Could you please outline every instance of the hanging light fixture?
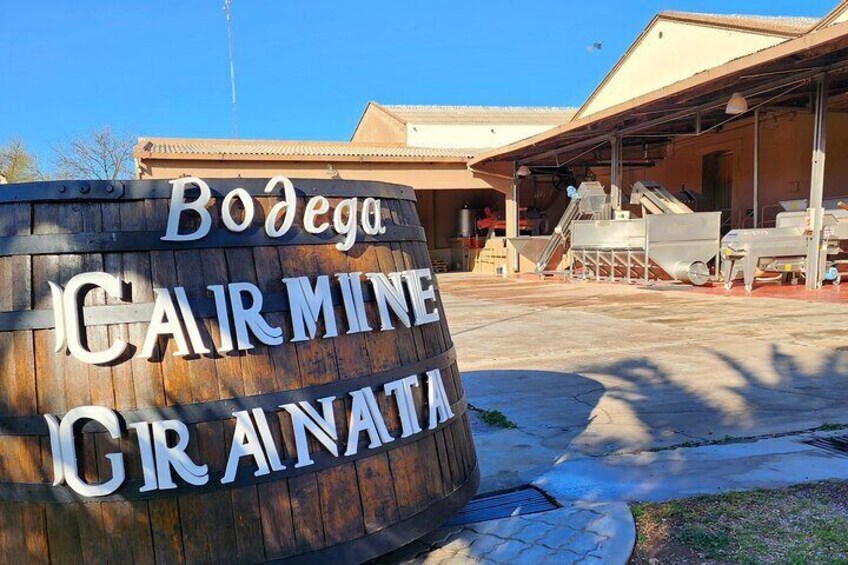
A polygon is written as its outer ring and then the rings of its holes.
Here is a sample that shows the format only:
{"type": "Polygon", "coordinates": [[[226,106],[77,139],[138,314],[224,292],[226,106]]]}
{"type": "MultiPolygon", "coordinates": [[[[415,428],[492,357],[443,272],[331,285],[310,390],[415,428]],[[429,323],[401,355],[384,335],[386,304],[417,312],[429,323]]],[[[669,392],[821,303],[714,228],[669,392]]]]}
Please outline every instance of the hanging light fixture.
{"type": "Polygon", "coordinates": [[[737,92],[732,94],[727,104],[725,112],[729,115],[739,115],[748,111],[748,104],[746,98],[740,93],[737,92]]]}
{"type": "Polygon", "coordinates": [[[530,175],[532,173],[531,172],[530,168],[526,165],[521,165],[516,171],[516,177],[520,178],[524,178],[530,175]]]}

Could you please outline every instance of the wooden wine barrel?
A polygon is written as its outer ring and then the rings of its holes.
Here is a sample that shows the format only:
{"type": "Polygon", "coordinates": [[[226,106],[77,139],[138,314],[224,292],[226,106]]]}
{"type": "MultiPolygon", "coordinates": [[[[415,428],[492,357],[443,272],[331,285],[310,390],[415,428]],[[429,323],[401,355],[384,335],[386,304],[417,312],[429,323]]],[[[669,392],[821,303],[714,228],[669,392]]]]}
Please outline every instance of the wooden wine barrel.
{"type": "MultiPolygon", "coordinates": [[[[379,198],[387,231],[383,235],[361,236],[347,253],[334,248],[340,237],[305,233],[298,214],[290,237],[271,239],[262,231],[263,219],[279,197],[262,193],[266,179],[206,180],[214,195],[211,235],[193,242],[163,241],[172,189],[168,181],[79,181],[0,186],[0,561],[7,563],[250,563],[269,562],[355,563],[369,560],[411,541],[438,526],[474,494],[479,475],[466,412],[466,403],[441,302],[436,291],[437,322],[381,331],[373,293],[365,296],[367,317],[374,331],[349,334],[340,313],[338,337],[292,342],[282,278],[326,274],[345,272],[389,272],[432,267],[411,188],[372,182],[294,180],[301,210],[308,196],[325,195],[334,207],[344,197],[379,198]],[[284,329],[285,343],[233,353],[176,356],[174,339],[160,339],[154,359],[136,356],[148,329],[155,288],[184,287],[189,300],[207,306],[194,310],[201,332],[212,344],[221,341],[207,285],[251,281],[265,295],[264,318],[284,329]],[[61,417],[77,406],[104,406],[119,413],[125,431],[118,440],[92,421],[78,429],[76,448],[81,477],[91,485],[108,480],[113,470],[105,455],[123,453],[127,479],[115,493],[95,498],[81,496],[64,484],[54,485],[53,453],[45,413],[61,417]],[[61,286],[81,272],[106,272],[129,282],[129,296],[121,301],[96,288],[86,295],[83,317],[88,349],[102,351],[120,339],[130,344],[126,355],[106,365],[89,365],[56,348],[55,319],[49,281],[61,286]],[[177,489],[141,492],[142,465],[138,439],[127,423],[179,418],[190,428],[189,456],[208,465],[210,482],[197,487],[176,479],[177,489]],[[263,409],[285,468],[257,478],[249,459],[242,460],[235,482],[221,485],[235,426],[233,410],[263,409]],[[290,416],[276,406],[335,395],[343,405],[336,413],[340,449],[338,458],[311,440],[314,464],[297,468],[290,416]],[[356,455],[344,456],[351,391],[372,385],[392,441],[370,450],[364,433],[356,455]],[[421,386],[413,389],[422,431],[401,439],[398,407],[381,385],[409,375],[421,376],[421,386]],[[221,225],[221,195],[239,186],[255,197],[257,217],[247,231],[233,234],[221,225]],[[440,369],[453,417],[432,429],[428,428],[425,372],[440,369]]],[[[342,304],[334,286],[335,310],[342,304]]]]}

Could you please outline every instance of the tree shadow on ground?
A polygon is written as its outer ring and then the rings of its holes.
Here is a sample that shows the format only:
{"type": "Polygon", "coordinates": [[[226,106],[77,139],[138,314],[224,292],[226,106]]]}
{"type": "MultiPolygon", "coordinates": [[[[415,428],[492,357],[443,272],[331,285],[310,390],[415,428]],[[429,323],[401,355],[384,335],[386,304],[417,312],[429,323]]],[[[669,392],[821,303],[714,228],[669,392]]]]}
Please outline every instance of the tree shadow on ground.
{"type": "MultiPolygon", "coordinates": [[[[826,424],[848,424],[843,408],[848,400],[848,351],[827,350],[812,358],[772,343],[761,357],[745,357],[745,352],[732,354],[714,349],[703,350],[715,362],[700,375],[694,362],[691,370],[642,356],[585,366],[578,372],[519,371],[475,371],[462,374],[471,404],[481,410],[499,410],[518,427],[514,429],[499,429],[476,422],[473,428],[483,475],[481,492],[531,482],[561,464],[585,457],[735,441],[740,439],[809,430],[826,424]]],[[[671,473],[685,473],[687,468],[682,454],[671,473]]]]}

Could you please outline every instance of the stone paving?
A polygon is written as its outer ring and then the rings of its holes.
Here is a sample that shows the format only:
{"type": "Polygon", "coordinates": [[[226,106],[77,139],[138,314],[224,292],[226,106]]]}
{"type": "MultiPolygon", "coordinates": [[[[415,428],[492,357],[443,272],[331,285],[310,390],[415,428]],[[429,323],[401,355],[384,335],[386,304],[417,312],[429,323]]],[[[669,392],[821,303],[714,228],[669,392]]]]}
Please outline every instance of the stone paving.
{"type": "Polygon", "coordinates": [[[498,410],[517,425],[510,429],[493,428],[471,419],[481,470],[481,493],[532,483],[564,504],[559,510],[440,530],[392,555],[392,563],[625,563],[635,539],[632,517],[624,501],[674,497],[732,487],[740,489],[811,480],[843,471],[831,458],[799,444],[799,431],[848,424],[848,386],[848,302],[721,295],[667,285],[649,288],[615,284],[541,282],[449,273],[438,278],[469,401],[475,410],[498,410]],[[725,471],[721,481],[707,481],[699,469],[714,477],[725,471]],[[722,445],[697,447],[714,441],[722,445]],[[764,451],[752,458],[752,449],[764,451]]]}
{"type": "Polygon", "coordinates": [[[440,529],[387,557],[386,562],[408,565],[417,564],[435,565],[475,563],[497,565],[548,563],[569,564],[605,564],[624,563],[629,555],[635,534],[632,524],[617,520],[618,516],[631,514],[624,503],[595,503],[569,502],[563,507],[550,511],[440,529]]]}

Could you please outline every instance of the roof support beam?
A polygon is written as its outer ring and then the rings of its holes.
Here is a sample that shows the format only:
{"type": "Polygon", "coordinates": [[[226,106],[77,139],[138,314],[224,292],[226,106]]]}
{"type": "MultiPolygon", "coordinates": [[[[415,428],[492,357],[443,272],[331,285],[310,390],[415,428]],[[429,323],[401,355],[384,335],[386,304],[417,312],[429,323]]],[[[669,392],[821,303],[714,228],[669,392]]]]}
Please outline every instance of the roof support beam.
{"type": "MultiPolygon", "coordinates": [[[[608,131],[587,139],[535,155],[526,157],[517,161],[519,165],[528,164],[603,142],[612,134],[624,136],[676,121],[721,108],[727,103],[723,99],[684,109],[659,118],[654,119],[635,125],[617,129],[613,132],[608,131]]],[[[823,72],[832,72],[848,68],[848,61],[842,61],[825,67],[807,68],[800,72],[747,89],[740,89],[741,94],[747,98],[755,97],[811,80],[823,72]]],[[[738,119],[743,114],[733,118],[738,119]]]]}
{"type": "Polygon", "coordinates": [[[826,73],[822,73],[816,77],[815,120],[813,139],[811,185],[808,215],[810,215],[811,236],[809,240],[806,261],[806,290],[816,290],[821,286],[826,255],[822,249],[823,210],[822,206],[826,150],[826,138],[828,87],[828,77],[826,73]]]}

